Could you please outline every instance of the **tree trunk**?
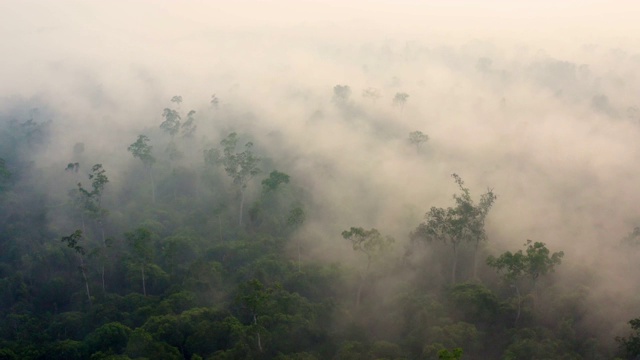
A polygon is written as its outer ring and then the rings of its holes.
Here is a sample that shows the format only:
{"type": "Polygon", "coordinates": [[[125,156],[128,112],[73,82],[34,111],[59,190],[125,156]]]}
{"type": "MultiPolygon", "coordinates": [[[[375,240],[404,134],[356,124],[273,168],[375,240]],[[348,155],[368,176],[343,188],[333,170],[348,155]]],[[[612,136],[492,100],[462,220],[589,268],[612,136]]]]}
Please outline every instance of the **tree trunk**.
{"type": "Polygon", "coordinates": [[[301,259],[300,240],[298,237],[297,242],[298,260],[298,272],[301,272],[301,259]]]}
{"type": "Polygon", "coordinates": [[[360,283],[357,290],[356,299],[356,309],[359,309],[361,301],[361,296],[364,285],[364,278],[360,283]]]}
{"type": "Polygon", "coordinates": [[[261,339],[259,329],[257,329],[257,318],[255,314],[253,314],[254,321],[254,325],[256,325],[257,338],[257,342],[258,348],[260,352],[263,352],[263,349],[261,343],[261,339]]]}
{"type": "Polygon", "coordinates": [[[241,189],[240,192],[241,196],[240,203],[239,223],[240,227],[242,224],[243,212],[244,194],[244,189],[241,189]]]}
{"type": "Polygon", "coordinates": [[[477,274],[477,257],[479,246],[479,242],[477,241],[475,245],[473,259],[473,279],[476,280],[478,279],[477,274]]]}
{"type": "Polygon", "coordinates": [[[149,167],[149,173],[151,184],[152,199],[152,203],[156,204],[154,203],[156,202],[155,187],[153,173],[153,171],[151,167],[149,167]]]}
{"type": "Polygon", "coordinates": [[[84,257],[80,256],[80,265],[81,271],[85,284],[86,291],[88,299],[89,305],[92,306],[92,303],[88,281],[86,274],[86,271],[84,263],[83,258],[84,257]]]}
{"type": "Polygon", "coordinates": [[[101,276],[103,293],[107,294],[106,293],[105,274],[105,265],[107,253],[107,247],[105,233],[103,224],[101,218],[98,222],[100,228],[103,245],[103,252],[102,257],[101,276]]]}
{"type": "Polygon", "coordinates": [[[144,262],[141,266],[142,285],[143,290],[143,294],[146,298],[147,293],[146,292],[145,272],[144,271],[144,262]]]}
{"type": "Polygon", "coordinates": [[[222,229],[221,216],[219,213],[218,217],[219,223],[219,233],[220,241],[222,242],[223,240],[222,229]]]}
{"type": "Polygon", "coordinates": [[[517,313],[516,318],[514,324],[514,326],[518,324],[517,323],[521,314],[521,295],[518,288],[517,284],[514,284],[517,296],[517,313]]]}
{"type": "Polygon", "coordinates": [[[453,248],[453,252],[454,252],[453,256],[452,267],[452,285],[455,285],[456,281],[457,261],[457,246],[454,242],[453,248]]]}

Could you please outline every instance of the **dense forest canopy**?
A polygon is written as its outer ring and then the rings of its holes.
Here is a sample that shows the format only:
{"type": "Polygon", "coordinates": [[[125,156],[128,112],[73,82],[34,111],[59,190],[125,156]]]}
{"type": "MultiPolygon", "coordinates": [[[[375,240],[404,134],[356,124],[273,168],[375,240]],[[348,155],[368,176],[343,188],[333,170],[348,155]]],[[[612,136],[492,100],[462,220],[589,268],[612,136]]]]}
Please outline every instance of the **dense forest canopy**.
{"type": "Polygon", "coordinates": [[[633,3],[571,2],[564,8],[546,0],[534,6],[494,0],[480,6],[474,3],[362,1],[330,8],[314,1],[278,1],[282,8],[248,0],[222,6],[192,2],[116,2],[110,5],[75,1],[8,4],[0,14],[5,64],[0,70],[0,282],[0,359],[636,359],[640,354],[639,214],[637,189],[640,124],[640,47],[633,3]]]}

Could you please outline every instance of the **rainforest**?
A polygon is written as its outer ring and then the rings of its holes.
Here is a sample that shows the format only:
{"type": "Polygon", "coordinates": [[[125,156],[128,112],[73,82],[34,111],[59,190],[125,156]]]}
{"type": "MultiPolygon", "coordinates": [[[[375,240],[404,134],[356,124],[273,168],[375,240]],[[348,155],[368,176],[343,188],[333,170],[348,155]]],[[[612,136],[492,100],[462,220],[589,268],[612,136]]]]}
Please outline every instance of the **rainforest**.
{"type": "Polygon", "coordinates": [[[640,221],[637,160],[640,156],[640,40],[634,2],[575,1],[526,3],[453,1],[303,1],[161,2],[26,1],[7,4],[0,14],[0,43],[4,50],[0,89],[0,359],[277,359],[282,360],[367,359],[637,359],[640,353],[640,221]]]}

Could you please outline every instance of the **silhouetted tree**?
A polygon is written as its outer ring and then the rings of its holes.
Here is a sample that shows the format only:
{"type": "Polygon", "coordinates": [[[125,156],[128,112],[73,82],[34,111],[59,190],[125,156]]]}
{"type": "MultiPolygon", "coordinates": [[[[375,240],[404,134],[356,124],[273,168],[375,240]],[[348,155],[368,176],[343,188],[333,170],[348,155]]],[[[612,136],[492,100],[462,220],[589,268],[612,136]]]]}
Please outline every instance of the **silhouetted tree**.
{"type": "Polygon", "coordinates": [[[538,277],[554,271],[555,266],[559,265],[564,255],[562,251],[551,254],[545,244],[541,242],[533,242],[529,240],[524,244],[527,250],[523,253],[521,249],[514,253],[508,251],[497,257],[489,256],[487,259],[487,265],[493,268],[502,275],[503,281],[514,288],[517,296],[517,313],[515,323],[517,323],[521,313],[521,295],[519,281],[525,278],[529,278],[532,282],[534,287],[538,277]]]}
{"type": "Polygon", "coordinates": [[[149,175],[150,180],[151,184],[152,200],[155,204],[155,187],[153,175],[153,171],[152,167],[156,160],[152,153],[152,147],[149,143],[149,138],[145,135],[139,135],[136,141],[129,146],[127,150],[132,153],[133,157],[141,160],[143,164],[149,175]]]}

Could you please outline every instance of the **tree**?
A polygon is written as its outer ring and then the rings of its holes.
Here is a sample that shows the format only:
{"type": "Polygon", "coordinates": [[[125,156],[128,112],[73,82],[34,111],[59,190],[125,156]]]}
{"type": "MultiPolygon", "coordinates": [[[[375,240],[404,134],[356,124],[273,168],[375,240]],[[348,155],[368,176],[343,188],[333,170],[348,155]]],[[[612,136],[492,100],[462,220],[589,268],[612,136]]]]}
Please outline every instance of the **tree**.
{"type": "Polygon", "coordinates": [[[11,177],[11,172],[7,169],[5,160],[2,158],[0,158],[0,193],[4,192],[11,177]]]}
{"type": "Polygon", "coordinates": [[[125,233],[125,237],[129,246],[131,249],[134,256],[134,260],[140,267],[143,295],[147,296],[146,285],[145,269],[148,262],[152,259],[153,253],[153,249],[151,245],[151,232],[144,228],[139,228],[133,231],[125,233]]]}
{"type": "Polygon", "coordinates": [[[65,171],[74,173],[78,173],[80,165],[78,162],[74,162],[76,163],[68,163],[66,169],[65,167],[65,171]]]}
{"type": "Polygon", "coordinates": [[[187,138],[191,138],[195,132],[197,128],[197,124],[196,126],[195,121],[194,115],[197,113],[193,110],[191,110],[187,115],[187,120],[183,123],[181,127],[182,131],[182,136],[187,138]]]}
{"type": "Polygon", "coordinates": [[[337,104],[345,104],[348,102],[351,95],[351,88],[347,85],[335,85],[333,89],[333,101],[337,104]]]}
{"type": "Polygon", "coordinates": [[[451,246],[453,251],[452,268],[452,284],[456,283],[457,261],[460,246],[466,242],[475,242],[474,259],[474,278],[476,274],[476,260],[479,244],[486,239],[484,224],[488,212],[496,198],[491,189],[481,196],[480,204],[476,206],[472,199],[468,188],[464,187],[464,183],[458,174],[452,175],[461,192],[460,196],[454,193],[455,207],[442,208],[432,207],[429,212],[425,214],[425,220],[411,234],[412,240],[421,240],[429,242],[442,242],[451,246]]]}
{"type": "Polygon", "coordinates": [[[244,152],[236,152],[236,147],[238,140],[237,133],[233,132],[220,142],[223,148],[221,156],[214,151],[205,152],[205,157],[219,155],[218,162],[222,164],[228,176],[232,178],[234,184],[238,186],[240,195],[239,225],[242,225],[244,198],[244,193],[250,180],[262,171],[257,167],[261,159],[252,153],[253,142],[246,142],[244,152]]]}
{"type": "Polygon", "coordinates": [[[280,172],[275,170],[270,173],[268,178],[264,179],[261,183],[263,187],[263,191],[267,192],[271,192],[276,190],[282,184],[289,184],[290,176],[285,173],[280,172]]]}
{"type": "Polygon", "coordinates": [[[146,135],[139,135],[137,140],[128,147],[127,150],[132,153],[133,157],[141,160],[144,166],[147,170],[151,182],[152,202],[155,203],[155,189],[152,166],[156,161],[155,157],[152,154],[152,146],[148,144],[150,140],[146,135]]]}
{"type": "Polygon", "coordinates": [[[425,134],[420,131],[414,131],[409,133],[409,140],[410,144],[415,145],[416,149],[416,152],[419,153],[421,144],[427,142],[429,138],[428,135],[425,134]]]}
{"type": "Polygon", "coordinates": [[[215,93],[211,97],[210,103],[212,106],[213,107],[217,109],[219,105],[219,100],[215,93]]]}
{"type": "Polygon", "coordinates": [[[619,344],[620,350],[623,355],[628,359],[637,359],[640,355],[640,318],[635,318],[628,322],[631,327],[633,331],[628,337],[616,337],[615,339],[619,344]]]}
{"type": "Polygon", "coordinates": [[[463,351],[461,348],[455,348],[451,350],[445,349],[443,349],[438,352],[438,359],[441,360],[458,360],[462,359],[463,351]]]}
{"type": "Polygon", "coordinates": [[[636,245],[640,244],[640,227],[636,226],[629,234],[622,239],[622,243],[628,245],[636,245]]]}
{"type": "Polygon", "coordinates": [[[395,106],[399,106],[403,111],[404,106],[406,103],[409,96],[408,94],[403,92],[398,92],[400,93],[396,93],[393,99],[393,105],[395,106]]]}
{"type": "Polygon", "coordinates": [[[353,250],[361,252],[365,254],[367,258],[367,262],[366,269],[357,290],[356,299],[356,307],[359,307],[361,300],[361,294],[365,284],[369,279],[371,263],[378,259],[390,249],[395,240],[389,236],[385,237],[376,229],[365,230],[360,227],[351,227],[349,231],[343,231],[342,235],[344,239],[349,240],[352,244],[353,250]]]}
{"type": "Polygon", "coordinates": [[[253,323],[250,328],[250,330],[256,333],[257,347],[260,353],[264,352],[261,336],[261,332],[265,332],[265,328],[258,322],[259,316],[266,312],[272,293],[272,289],[266,287],[258,280],[254,279],[239,285],[239,293],[237,296],[236,301],[239,303],[248,311],[253,323]]]}
{"type": "Polygon", "coordinates": [[[473,278],[477,279],[477,260],[480,243],[487,240],[485,228],[485,220],[493,204],[497,198],[492,189],[488,189],[487,192],[481,195],[479,203],[476,205],[471,197],[469,189],[464,186],[464,182],[458,174],[451,174],[460,190],[460,195],[454,195],[459,213],[466,219],[468,230],[469,240],[474,244],[473,267],[473,278]]]}
{"type": "Polygon", "coordinates": [[[160,128],[162,129],[170,135],[172,139],[179,132],[180,128],[180,123],[181,117],[177,110],[166,108],[163,111],[163,116],[165,120],[161,123],[160,128]]]}
{"type": "MultiPolygon", "coordinates": [[[[303,224],[306,219],[306,215],[304,211],[301,207],[296,207],[290,211],[289,215],[287,219],[287,224],[294,229],[299,228],[303,224]]],[[[298,263],[298,270],[300,273],[301,265],[301,247],[300,240],[299,236],[297,241],[298,263]]]]}
{"type": "Polygon", "coordinates": [[[182,96],[176,95],[177,96],[173,96],[170,101],[176,103],[179,107],[183,100],[182,96]]]}
{"type": "Polygon", "coordinates": [[[84,280],[86,292],[89,304],[90,305],[92,304],[92,300],[89,287],[87,275],[87,268],[85,264],[84,257],[86,253],[85,249],[80,244],[82,237],[82,230],[75,230],[71,235],[62,237],[61,242],[65,243],[68,247],[74,250],[78,255],[80,263],[79,268],[82,274],[84,280]]]}
{"type": "Polygon", "coordinates": [[[554,271],[555,266],[559,265],[564,255],[562,251],[551,254],[545,243],[539,242],[532,242],[532,240],[528,240],[525,244],[526,251],[519,250],[514,253],[508,251],[502,254],[498,257],[489,256],[487,259],[487,265],[495,269],[498,273],[502,275],[503,281],[514,288],[517,296],[517,313],[515,321],[516,325],[521,313],[521,302],[520,281],[528,277],[532,282],[532,287],[535,287],[536,281],[540,275],[544,275],[554,271]]]}
{"type": "MultiPolygon", "coordinates": [[[[102,256],[110,245],[105,235],[104,224],[104,218],[108,211],[102,207],[102,197],[104,189],[109,180],[103,167],[102,164],[95,164],[90,171],[92,171],[89,175],[89,180],[91,180],[91,191],[84,188],[81,183],[78,183],[78,191],[85,211],[89,213],[90,216],[94,218],[100,231],[102,242],[102,256]]],[[[102,283],[103,291],[106,291],[105,282],[105,260],[103,257],[102,262],[102,268],[101,272],[102,276],[102,283]]]]}
{"type": "Polygon", "coordinates": [[[365,98],[370,99],[375,105],[375,103],[381,96],[379,90],[378,90],[374,88],[370,87],[368,88],[363,90],[362,95],[365,98]]]}

